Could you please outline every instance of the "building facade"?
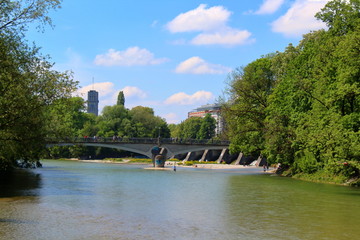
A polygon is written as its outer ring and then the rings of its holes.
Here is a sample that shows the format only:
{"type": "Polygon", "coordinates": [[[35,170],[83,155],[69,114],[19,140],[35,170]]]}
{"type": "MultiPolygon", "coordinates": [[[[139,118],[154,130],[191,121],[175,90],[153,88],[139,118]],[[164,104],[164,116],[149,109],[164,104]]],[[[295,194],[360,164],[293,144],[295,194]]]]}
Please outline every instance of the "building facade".
{"type": "Polygon", "coordinates": [[[95,114],[93,115],[98,116],[98,102],[99,104],[98,96],[98,92],[94,90],[90,90],[88,93],[87,108],[87,112],[90,113],[95,114]]]}
{"type": "Polygon", "coordinates": [[[210,114],[216,121],[216,125],[215,134],[218,135],[223,131],[224,123],[223,119],[221,116],[221,106],[217,104],[206,104],[208,105],[199,106],[201,107],[195,109],[190,112],[188,112],[188,118],[193,117],[204,117],[207,115],[205,114],[210,114]]]}

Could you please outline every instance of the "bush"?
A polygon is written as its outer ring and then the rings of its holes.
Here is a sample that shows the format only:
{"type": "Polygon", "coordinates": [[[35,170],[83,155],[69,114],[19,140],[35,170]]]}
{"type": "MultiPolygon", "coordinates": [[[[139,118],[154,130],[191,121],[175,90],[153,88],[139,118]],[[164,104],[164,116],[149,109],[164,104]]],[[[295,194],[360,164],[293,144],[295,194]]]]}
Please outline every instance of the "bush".
{"type": "Polygon", "coordinates": [[[347,178],[347,179],[354,178],[358,178],[360,174],[360,163],[356,161],[350,161],[348,162],[335,162],[329,163],[325,166],[325,170],[329,173],[336,176],[343,176],[347,178]]]}
{"type": "Polygon", "coordinates": [[[316,161],[314,154],[305,150],[306,151],[300,151],[297,153],[296,154],[294,163],[292,167],[292,170],[294,174],[300,173],[311,174],[316,172],[323,167],[323,164],[316,161]]]}

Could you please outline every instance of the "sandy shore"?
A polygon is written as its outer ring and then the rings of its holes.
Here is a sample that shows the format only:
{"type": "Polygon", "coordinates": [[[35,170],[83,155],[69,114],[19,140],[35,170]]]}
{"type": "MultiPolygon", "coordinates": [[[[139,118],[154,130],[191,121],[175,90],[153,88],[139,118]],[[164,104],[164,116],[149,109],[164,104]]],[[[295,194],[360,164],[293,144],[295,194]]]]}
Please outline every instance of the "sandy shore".
{"type": "Polygon", "coordinates": [[[248,168],[259,168],[255,166],[246,166],[240,165],[222,164],[194,164],[196,165],[189,166],[185,166],[179,165],[182,167],[200,168],[213,169],[231,169],[248,168]]]}
{"type": "MultiPolygon", "coordinates": [[[[245,166],[241,165],[223,164],[197,164],[189,166],[181,165],[177,164],[183,161],[178,161],[180,162],[175,162],[175,163],[177,167],[188,168],[212,169],[252,169],[257,168],[262,170],[262,167],[252,166],[249,165],[245,166]]],[[[129,159],[124,159],[121,161],[101,160],[86,160],[72,159],[68,159],[71,160],[84,162],[97,163],[101,163],[122,164],[143,165],[148,165],[152,167],[145,168],[148,169],[155,169],[150,165],[152,164],[131,162],[131,160],[129,159]]],[[[165,163],[165,167],[163,168],[155,168],[158,169],[167,170],[171,170],[174,165],[174,161],[166,161],[165,163]]],[[[270,173],[274,171],[274,169],[270,169],[265,172],[270,173]]]]}
{"type": "MultiPolygon", "coordinates": [[[[79,161],[83,162],[98,163],[117,163],[121,164],[125,163],[129,163],[131,161],[128,159],[123,159],[122,161],[118,161],[106,160],[76,160],[79,161]]],[[[133,164],[138,164],[136,163],[130,163],[133,164]]]]}

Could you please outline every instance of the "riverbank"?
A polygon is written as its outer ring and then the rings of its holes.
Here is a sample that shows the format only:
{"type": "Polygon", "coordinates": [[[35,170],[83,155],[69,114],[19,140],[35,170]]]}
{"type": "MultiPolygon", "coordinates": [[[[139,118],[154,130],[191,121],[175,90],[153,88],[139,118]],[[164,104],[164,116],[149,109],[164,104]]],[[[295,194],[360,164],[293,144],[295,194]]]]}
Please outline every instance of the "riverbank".
{"type": "MultiPolygon", "coordinates": [[[[188,168],[209,169],[251,169],[258,168],[260,172],[264,170],[262,169],[264,168],[251,165],[245,165],[247,166],[241,165],[226,164],[210,163],[198,163],[194,162],[190,165],[185,164],[181,161],[171,160],[165,162],[165,168],[172,168],[174,165],[178,167],[188,168]]],[[[152,165],[152,160],[150,159],[144,159],[128,158],[120,159],[88,160],[84,160],[78,159],[72,158],[74,159],[60,159],[62,160],[77,161],[81,162],[98,163],[121,164],[141,165],[146,164],[152,165]]],[[[266,173],[275,173],[274,169],[271,168],[266,171],[266,173]]]]}
{"type": "Polygon", "coordinates": [[[133,159],[129,158],[121,159],[101,159],[103,160],[97,159],[92,159],[94,160],[86,159],[68,158],[62,158],[64,159],[59,159],[57,160],[75,161],[83,162],[96,163],[103,163],[122,164],[145,164],[149,163],[150,164],[152,163],[151,159],[133,159]]]}
{"type": "Polygon", "coordinates": [[[338,164],[331,167],[327,166],[326,168],[320,169],[316,171],[311,173],[297,172],[294,171],[290,168],[284,170],[279,173],[280,176],[290,177],[296,179],[309,182],[330,184],[355,187],[360,187],[360,175],[359,173],[360,169],[358,163],[352,164],[347,163],[345,164],[338,164]]]}
{"type": "Polygon", "coordinates": [[[323,172],[317,172],[319,173],[311,174],[303,174],[305,173],[298,174],[291,176],[290,177],[304,181],[319,183],[331,184],[347,186],[356,187],[360,187],[360,178],[358,177],[347,178],[343,176],[333,176],[323,172]]]}

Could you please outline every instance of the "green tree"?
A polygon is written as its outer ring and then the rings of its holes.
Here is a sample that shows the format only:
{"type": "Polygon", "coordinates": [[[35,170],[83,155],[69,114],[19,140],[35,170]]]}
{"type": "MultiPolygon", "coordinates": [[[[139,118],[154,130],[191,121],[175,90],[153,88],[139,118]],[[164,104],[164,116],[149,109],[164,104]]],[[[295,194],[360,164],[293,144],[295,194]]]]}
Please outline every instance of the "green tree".
{"type": "Polygon", "coordinates": [[[180,128],[180,124],[172,124],[174,123],[170,124],[169,123],[168,127],[170,131],[170,136],[173,138],[178,138],[180,135],[181,130],[180,128]]]}
{"type": "Polygon", "coordinates": [[[173,138],[181,138],[183,130],[183,127],[184,125],[180,123],[181,124],[169,124],[169,127],[172,139],[173,138]]]}
{"type": "Polygon", "coordinates": [[[269,98],[269,106],[267,110],[267,116],[266,153],[270,161],[281,162],[291,166],[293,173],[312,173],[333,166],[342,161],[360,161],[359,137],[360,119],[360,90],[359,86],[360,72],[359,68],[360,56],[359,52],[360,46],[359,36],[360,30],[358,22],[360,17],[359,12],[359,1],[331,1],[326,6],[317,16],[328,24],[329,31],[321,30],[305,35],[299,45],[295,48],[291,46],[283,53],[278,53],[274,59],[274,64],[277,81],[275,89],[269,98]]]}
{"type": "Polygon", "coordinates": [[[330,34],[340,35],[344,35],[349,32],[353,31],[358,27],[360,23],[359,19],[360,19],[360,0],[334,0],[328,2],[322,10],[316,14],[316,18],[326,23],[329,28],[330,34]]]}
{"type": "Polygon", "coordinates": [[[197,135],[197,139],[210,139],[214,137],[215,135],[216,121],[210,114],[206,114],[202,121],[199,131],[197,135]]]}
{"type": "Polygon", "coordinates": [[[170,131],[168,128],[165,120],[159,117],[154,115],[154,112],[152,108],[140,106],[138,106],[133,108],[128,112],[130,112],[132,125],[135,126],[136,130],[136,137],[158,137],[159,133],[159,129],[160,131],[160,136],[164,138],[166,138],[170,137],[170,131]]]}
{"type": "Polygon", "coordinates": [[[258,154],[264,149],[265,139],[264,141],[265,127],[266,109],[268,105],[268,97],[272,91],[275,80],[275,76],[272,70],[272,61],[273,55],[267,55],[247,65],[246,67],[237,69],[230,75],[230,83],[228,91],[230,98],[228,102],[223,105],[222,109],[224,118],[227,125],[227,133],[231,142],[230,149],[231,152],[243,152],[247,154],[258,154]]]}
{"type": "Polygon", "coordinates": [[[60,138],[65,138],[70,137],[81,136],[81,131],[84,127],[85,124],[93,119],[91,115],[85,112],[86,107],[85,102],[81,97],[74,97],[70,98],[63,98],[56,101],[46,109],[47,120],[48,126],[47,124],[48,132],[47,137],[60,138]]]}
{"type": "Polygon", "coordinates": [[[22,159],[28,162],[37,160],[44,150],[44,146],[45,138],[47,134],[46,123],[47,118],[45,112],[48,106],[60,99],[70,97],[71,92],[75,90],[77,83],[72,80],[71,74],[67,72],[63,73],[52,70],[53,64],[49,63],[48,59],[44,57],[40,54],[39,49],[34,46],[29,46],[24,39],[25,30],[28,23],[37,21],[41,23],[51,23],[51,21],[47,16],[48,11],[59,6],[59,1],[48,1],[1,1],[0,6],[0,104],[0,169],[6,169],[11,168],[18,159],[22,159]]]}
{"type": "Polygon", "coordinates": [[[117,101],[117,105],[119,105],[124,106],[125,104],[125,97],[123,91],[120,91],[118,95],[117,101]]]}
{"type": "Polygon", "coordinates": [[[179,126],[178,126],[181,131],[179,131],[179,135],[175,137],[177,137],[183,139],[196,139],[201,127],[202,122],[202,118],[198,117],[192,117],[188,118],[179,124],[179,126]]]}
{"type": "Polygon", "coordinates": [[[297,75],[299,66],[301,61],[298,60],[299,53],[299,49],[290,44],[283,53],[277,52],[272,60],[272,69],[275,75],[276,82],[272,93],[268,99],[268,106],[266,109],[266,117],[265,121],[266,131],[264,136],[265,138],[265,151],[263,152],[268,158],[268,160],[285,164],[289,164],[293,162],[297,144],[294,143],[295,136],[295,132],[297,125],[297,120],[302,118],[302,114],[295,114],[295,112],[306,112],[311,108],[310,103],[310,97],[304,92],[299,90],[299,85],[297,79],[300,79],[297,75]]]}
{"type": "MultiPolygon", "coordinates": [[[[47,137],[57,139],[61,138],[66,140],[68,138],[88,136],[95,136],[98,130],[94,131],[93,130],[95,126],[95,120],[96,116],[85,112],[85,101],[80,97],[74,97],[70,98],[63,98],[56,101],[46,109],[47,137]]],[[[86,148],[79,146],[64,146],[58,147],[47,148],[46,157],[56,158],[61,157],[78,157],[84,155],[91,155],[86,153],[86,148]]]]}
{"type": "Polygon", "coordinates": [[[0,31],[10,33],[23,34],[27,29],[27,24],[34,22],[39,22],[38,28],[40,29],[45,25],[52,25],[51,18],[47,16],[50,10],[60,8],[61,0],[41,0],[23,1],[19,0],[15,1],[5,0],[0,1],[0,31]]]}
{"type": "Polygon", "coordinates": [[[107,137],[111,137],[115,135],[120,136],[122,137],[124,133],[123,128],[124,128],[123,124],[125,119],[129,119],[129,112],[124,106],[120,105],[115,105],[113,106],[106,106],[103,108],[102,115],[98,117],[97,125],[99,129],[98,135],[100,136],[107,137]]]}

